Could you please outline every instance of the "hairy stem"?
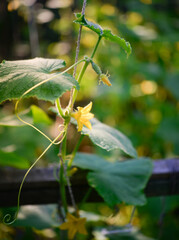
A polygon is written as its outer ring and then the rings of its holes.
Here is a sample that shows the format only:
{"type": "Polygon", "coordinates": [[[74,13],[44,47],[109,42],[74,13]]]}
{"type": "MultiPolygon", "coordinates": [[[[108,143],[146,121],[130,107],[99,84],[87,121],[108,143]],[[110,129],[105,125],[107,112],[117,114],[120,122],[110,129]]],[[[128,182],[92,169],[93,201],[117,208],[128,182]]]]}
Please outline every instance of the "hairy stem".
{"type": "Polygon", "coordinates": [[[62,160],[62,158],[60,155],[60,194],[62,202],[65,212],[66,214],[68,210],[67,211],[67,207],[66,192],[65,188],[64,173],[64,168],[62,160]]]}
{"type": "MultiPolygon", "coordinates": [[[[64,139],[60,146],[59,154],[60,162],[60,174],[59,178],[60,182],[60,192],[62,203],[62,204],[63,205],[66,215],[68,211],[67,207],[66,192],[66,191],[65,187],[66,183],[64,176],[64,166],[63,159],[65,159],[66,153],[66,143],[67,139],[66,134],[64,138],[64,139]]],[[[68,128],[68,122],[67,124],[67,130],[68,128]]]]}
{"type": "MultiPolygon", "coordinates": [[[[80,25],[78,36],[77,42],[76,53],[75,60],[75,64],[78,60],[78,59],[80,48],[81,33],[82,31],[82,25],[80,25]]],[[[85,11],[87,0],[84,0],[83,3],[82,12],[81,12],[83,16],[85,13],[85,11]]],[[[76,74],[77,65],[76,67],[75,65],[73,73],[73,77],[75,78],[76,74]]]]}
{"type": "Polygon", "coordinates": [[[76,205],[74,197],[71,186],[70,180],[68,176],[66,166],[64,162],[63,158],[60,154],[61,166],[63,169],[63,173],[66,180],[67,185],[69,193],[71,200],[72,206],[74,207],[76,214],[77,217],[78,215],[77,207],[76,205]]]}

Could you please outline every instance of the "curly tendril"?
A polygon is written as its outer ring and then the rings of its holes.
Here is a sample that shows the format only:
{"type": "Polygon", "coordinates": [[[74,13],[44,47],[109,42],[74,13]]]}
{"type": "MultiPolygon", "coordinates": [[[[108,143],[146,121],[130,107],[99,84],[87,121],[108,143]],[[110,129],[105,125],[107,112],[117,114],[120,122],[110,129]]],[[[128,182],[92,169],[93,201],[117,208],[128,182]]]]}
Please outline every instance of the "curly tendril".
{"type": "Polygon", "coordinates": [[[15,216],[13,216],[10,214],[9,213],[4,216],[3,221],[4,224],[9,225],[13,224],[16,220],[17,218],[17,213],[16,211],[15,216]],[[12,219],[14,220],[11,220],[12,219]]]}
{"type": "MultiPolygon", "coordinates": [[[[79,61],[78,60],[78,53],[74,64],[62,72],[58,73],[47,79],[42,81],[30,88],[22,94],[22,95],[17,101],[15,105],[15,113],[18,119],[23,123],[31,127],[37,131],[47,139],[50,143],[43,152],[34,162],[26,172],[23,178],[19,188],[17,199],[17,209],[15,213],[11,214],[9,214],[9,213],[4,216],[3,221],[5,224],[9,225],[13,223],[17,220],[20,208],[20,200],[22,188],[26,178],[32,169],[36,164],[44,155],[50,148],[52,145],[56,145],[61,143],[64,139],[66,137],[69,120],[70,116],[77,93],[77,90],[72,90],[73,93],[71,97],[71,101],[69,103],[69,112],[67,112],[66,116],[65,116],[61,107],[58,98],[56,101],[57,107],[60,115],[63,117],[64,121],[63,125],[59,125],[64,127],[63,128],[60,132],[57,137],[53,140],[40,130],[36,127],[30,123],[24,120],[19,116],[18,109],[19,104],[23,97],[33,90],[54,78],[58,75],[61,75],[73,68],[74,68],[74,78],[76,74],[76,67],[79,63],[84,62],[86,62],[85,63],[81,72],[79,75],[78,80],[79,84],[89,63],[86,58],[79,61]],[[57,139],[61,138],[59,141],[57,139]]],[[[76,205],[73,196],[72,190],[70,186],[70,182],[68,177],[64,163],[65,158],[63,159],[61,155],[60,157],[61,161],[61,165],[62,165],[65,172],[65,176],[67,180],[67,184],[69,188],[69,192],[71,197],[73,206],[76,207],[76,205]]],[[[93,58],[99,43],[101,39],[101,37],[99,37],[98,41],[95,47],[91,56],[91,58],[93,58]]],[[[83,1],[83,5],[82,14],[84,15],[86,4],[86,0],[83,1]]],[[[73,154],[69,161],[71,162],[74,157],[74,155],[73,154]]],[[[57,172],[55,170],[54,174],[56,178],[57,172]]],[[[80,38],[81,37],[81,33],[79,33],[80,38]]],[[[78,44],[79,46],[80,44],[80,39],[78,44]]]]}
{"type": "Polygon", "coordinates": [[[22,94],[22,95],[15,105],[15,113],[18,119],[23,123],[33,128],[51,142],[43,152],[35,161],[30,167],[25,174],[20,185],[17,200],[17,209],[14,215],[9,214],[9,213],[4,216],[3,221],[4,224],[9,225],[13,224],[17,219],[20,207],[20,198],[23,185],[27,176],[31,170],[42,157],[48,150],[52,145],[56,145],[61,143],[64,139],[66,137],[68,124],[65,123],[59,126],[59,127],[63,126],[64,127],[63,129],[54,140],[52,140],[44,133],[36,127],[28,122],[27,122],[20,117],[18,113],[18,106],[23,97],[36,88],[49,81],[54,78],[58,75],[61,75],[65,73],[80,63],[86,60],[84,59],[82,59],[71,66],[62,72],[58,73],[55,75],[35,85],[22,94]],[[62,139],[57,142],[58,138],[62,136],[63,135],[62,139]]]}
{"type": "Polygon", "coordinates": [[[63,131],[51,142],[43,152],[35,161],[27,171],[24,176],[21,183],[18,194],[17,203],[17,210],[15,214],[14,219],[11,214],[6,214],[3,219],[3,222],[8,225],[10,225],[16,221],[17,219],[20,207],[20,201],[21,191],[25,180],[27,176],[31,170],[42,157],[49,149],[60,136],[64,133],[63,137],[62,138],[59,142],[60,144],[66,136],[67,128],[67,126],[65,126],[63,131]],[[13,219],[12,221],[10,220],[13,219]]]}

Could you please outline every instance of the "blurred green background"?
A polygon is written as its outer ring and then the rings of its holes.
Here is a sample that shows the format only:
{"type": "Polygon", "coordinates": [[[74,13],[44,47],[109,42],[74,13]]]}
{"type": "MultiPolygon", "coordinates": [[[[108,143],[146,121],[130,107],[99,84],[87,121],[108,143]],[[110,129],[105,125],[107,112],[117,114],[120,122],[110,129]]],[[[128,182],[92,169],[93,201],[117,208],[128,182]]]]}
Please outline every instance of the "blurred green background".
{"type": "MultiPolygon", "coordinates": [[[[102,27],[111,29],[113,33],[122,37],[131,43],[133,53],[127,58],[125,52],[117,45],[103,40],[98,49],[94,59],[105,73],[109,73],[112,87],[98,85],[98,78],[95,72],[89,67],[84,77],[80,93],[77,100],[81,106],[86,105],[91,99],[94,103],[92,111],[98,119],[120,130],[129,137],[136,148],[139,156],[147,156],[153,159],[176,158],[179,154],[179,67],[179,34],[178,30],[179,24],[178,14],[179,10],[179,3],[175,0],[128,0],[124,1],[110,0],[88,0],[86,11],[86,19],[99,23],[102,27]]],[[[74,13],[81,11],[82,1],[66,0],[16,0],[10,1],[0,0],[0,62],[4,59],[11,60],[25,59],[36,57],[61,58],[65,60],[68,66],[74,63],[76,44],[79,26],[73,23],[74,13]]],[[[178,239],[179,235],[179,226],[177,197],[148,199],[148,205],[138,208],[134,221],[134,225],[142,230],[139,232],[123,236],[110,236],[106,239],[178,239]]],[[[8,154],[13,152],[20,160],[15,163],[10,162],[9,166],[25,168],[37,158],[47,144],[46,140],[33,130],[28,127],[12,127],[0,126],[0,150],[8,154]]],[[[50,223],[44,233],[29,226],[24,229],[17,227],[12,229],[0,224],[0,239],[59,239],[58,230],[48,229],[54,224],[50,223]]],[[[125,224],[129,218],[131,207],[121,207],[120,215],[110,221],[102,220],[90,223],[88,229],[92,232],[99,226],[105,226],[125,224]]],[[[90,55],[97,40],[96,34],[83,27],[80,51],[80,59],[85,55],[90,55]]],[[[94,205],[85,204],[84,209],[104,217],[111,216],[112,211],[102,204],[94,205]]],[[[34,103],[46,111],[51,119],[55,120],[55,115],[49,110],[50,104],[34,99],[24,100],[21,106],[22,110],[34,103]]],[[[6,102],[0,105],[0,122],[5,122],[3,118],[14,113],[14,102],[6,102]]],[[[58,148],[51,148],[41,161],[40,165],[46,166],[51,162],[57,162],[58,148]]],[[[89,140],[85,138],[80,150],[91,152],[96,151],[101,154],[109,155],[109,154],[93,147],[89,140]]],[[[56,133],[57,120],[56,124],[38,126],[53,137],[56,133]]],[[[77,238],[80,239],[105,239],[97,232],[87,238],[77,238]]],[[[1,157],[0,166],[8,166],[1,157]]],[[[66,102],[68,94],[61,99],[66,102]]],[[[116,152],[110,154],[118,156],[116,152]]],[[[68,148],[71,151],[73,145],[68,148]]]]}

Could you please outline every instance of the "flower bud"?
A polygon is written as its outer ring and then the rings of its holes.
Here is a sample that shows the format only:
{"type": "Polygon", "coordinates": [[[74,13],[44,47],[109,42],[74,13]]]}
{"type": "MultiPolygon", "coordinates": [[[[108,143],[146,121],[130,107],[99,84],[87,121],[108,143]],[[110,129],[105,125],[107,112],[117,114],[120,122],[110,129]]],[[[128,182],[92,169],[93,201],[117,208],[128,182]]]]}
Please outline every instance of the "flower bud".
{"type": "Polygon", "coordinates": [[[100,79],[99,77],[100,82],[98,83],[102,82],[108,86],[112,86],[111,82],[110,82],[108,77],[111,76],[107,73],[105,74],[100,74],[100,79]]]}

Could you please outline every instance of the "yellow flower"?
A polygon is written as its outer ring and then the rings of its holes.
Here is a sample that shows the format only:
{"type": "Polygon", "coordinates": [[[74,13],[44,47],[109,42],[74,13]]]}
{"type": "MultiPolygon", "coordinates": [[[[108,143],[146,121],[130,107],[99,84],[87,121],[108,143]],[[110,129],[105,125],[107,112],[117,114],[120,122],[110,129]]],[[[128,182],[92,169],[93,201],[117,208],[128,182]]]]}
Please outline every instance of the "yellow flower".
{"type": "Polygon", "coordinates": [[[109,80],[109,76],[111,75],[107,74],[109,73],[103,74],[104,73],[100,74],[100,79],[98,80],[100,80],[99,84],[101,81],[108,86],[112,86],[111,82],[109,80]]]}
{"type": "Polygon", "coordinates": [[[78,127],[78,131],[81,131],[83,127],[84,124],[87,128],[91,129],[92,128],[91,124],[89,120],[93,118],[94,116],[94,114],[90,113],[92,107],[92,103],[91,101],[88,105],[83,108],[84,107],[77,107],[78,111],[75,111],[77,112],[71,114],[73,118],[74,117],[77,121],[78,127]]]}
{"type": "Polygon", "coordinates": [[[78,218],[74,216],[69,213],[67,213],[67,222],[66,222],[61,225],[60,224],[60,229],[63,230],[68,230],[68,237],[69,239],[73,239],[76,233],[79,232],[81,234],[87,235],[87,232],[85,226],[86,218],[78,218]]]}

